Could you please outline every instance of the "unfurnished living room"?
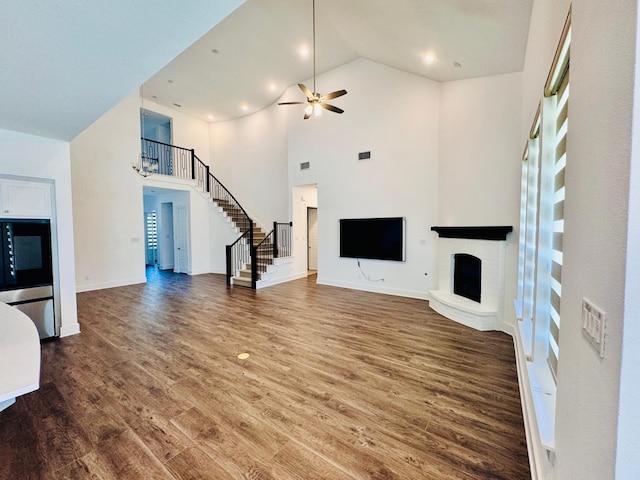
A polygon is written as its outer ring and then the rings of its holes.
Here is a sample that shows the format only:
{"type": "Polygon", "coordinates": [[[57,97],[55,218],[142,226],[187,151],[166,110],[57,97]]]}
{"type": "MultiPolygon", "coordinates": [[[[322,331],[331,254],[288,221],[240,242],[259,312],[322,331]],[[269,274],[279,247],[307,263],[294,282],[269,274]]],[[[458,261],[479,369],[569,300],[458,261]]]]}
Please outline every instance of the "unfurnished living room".
{"type": "Polygon", "coordinates": [[[638,150],[634,134],[638,9],[635,1],[559,0],[216,0],[161,4],[149,1],[91,4],[58,0],[4,4],[0,44],[0,334],[0,478],[253,479],[634,479],[640,470],[640,381],[640,290],[638,150]]]}

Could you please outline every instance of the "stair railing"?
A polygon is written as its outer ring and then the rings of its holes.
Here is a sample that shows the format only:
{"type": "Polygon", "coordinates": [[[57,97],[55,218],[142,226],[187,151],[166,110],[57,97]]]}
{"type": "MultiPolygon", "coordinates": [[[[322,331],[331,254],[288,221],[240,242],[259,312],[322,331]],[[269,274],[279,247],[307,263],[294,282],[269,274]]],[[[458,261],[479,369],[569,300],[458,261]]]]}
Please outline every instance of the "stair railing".
{"type": "Polygon", "coordinates": [[[286,223],[273,222],[273,229],[274,234],[273,245],[273,258],[287,257],[292,255],[292,222],[286,223]]]}
{"type": "Polygon", "coordinates": [[[251,276],[252,288],[256,288],[258,278],[258,274],[266,273],[267,269],[267,266],[273,263],[274,253],[274,248],[273,244],[275,230],[270,231],[262,241],[255,246],[252,247],[252,269],[251,276]]]}
{"type": "Polygon", "coordinates": [[[292,228],[292,222],[286,223],[282,223],[274,222],[272,231],[268,233],[262,241],[252,248],[251,257],[255,266],[252,270],[252,288],[256,288],[257,279],[258,275],[266,272],[269,265],[273,264],[273,260],[280,257],[291,256],[292,248],[291,238],[292,228]]]}
{"type": "MultiPolygon", "coordinates": [[[[250,243],[253,236],[253,228],[245,232],[232,244],[226,246],[226,282],[227,286],[231,286],[231,278],[236,275],[243,266],[251,262],[252,255],[253,255],[253,248],[250,243]]],[[[252,279],[253,277],[253,268],[252,266],[252,279]]]]}
{"type": "Polygon", "coordinates": [[[292,255],[292,243],[291,239],[292,223],[280,223],[274,222],[272,231],[258,245],[254,246],[254,222],[237,200],[223,184],[210,172],[210,168],[195,155],[194,149],[188,149],[141,137],[142,154],[150,158],[157,159],[159,168],[157,173],[195,181],[200,188],[208,193],[211,200],[217,203],[233,221],[242,233],[234,243],[226,246],[226,279],[227,285],[231,285],[231,278],[244,266],[250,263],[252,267],[252,289],[256,288],[258,274],[266,272],[267,265],[271,263],[273,258],[288,256],[292,255]]]}

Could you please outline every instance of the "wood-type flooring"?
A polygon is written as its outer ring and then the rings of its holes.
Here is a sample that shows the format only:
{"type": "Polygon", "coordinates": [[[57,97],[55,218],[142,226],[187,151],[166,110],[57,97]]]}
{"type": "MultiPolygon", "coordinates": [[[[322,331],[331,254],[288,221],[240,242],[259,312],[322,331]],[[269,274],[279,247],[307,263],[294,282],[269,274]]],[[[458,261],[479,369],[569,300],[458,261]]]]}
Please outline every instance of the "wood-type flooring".
{"type": "Polygon", "coordinates": [[[530,479],[512,339],[500,332],[478,332],[441,317],[425,301],[316,285],[316,276],[256,291],[240,287],[226,289],[224,276],[209,274],[190,277],[148,269],[149,283],[77,294],[81,334],[42,344],[41,389],[17,399],[17,403],[0,414],[0,479],[249,479],[253,480],[376,479],[530,479]],[[236,358],[241,352],[250,354],[246,360],[236,358]]]}

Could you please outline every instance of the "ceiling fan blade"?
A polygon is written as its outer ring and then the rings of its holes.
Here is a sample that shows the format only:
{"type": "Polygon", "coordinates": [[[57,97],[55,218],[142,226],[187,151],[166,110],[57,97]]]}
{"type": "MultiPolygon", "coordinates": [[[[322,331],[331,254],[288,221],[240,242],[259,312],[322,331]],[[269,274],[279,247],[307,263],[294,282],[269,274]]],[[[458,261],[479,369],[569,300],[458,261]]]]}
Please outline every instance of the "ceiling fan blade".
{"type": "Polygon", "coordinates": [[[309,102],[279,102],[278,105],[290,105],[305,104],[309,102]]]}
{"type": "Polygon", "coordinates": [[[309,100],[313,98],[313,94],[306,86],[302,84],[298,84],[298,85],[301,90],[309,100]]]}
{"type": "Polygon", "coordinates": [[[335,98],[340,97],[348,93],[347,91],[343,89],[344,90],[335,91],[322,96],[321,99],[324,100],[330,100],[335,98]]]}
{"type": "Polygon", "coordinates": [[[312,113],[306,113],[305,111],[304,120],[309,119],[312,115],[312,113]]]}
{"type": "Polygon", "coordinates": [[[320,107],[333,112],[341,114],[345,111],[341,109],[332,105],[331,105],[324,103],[319,103],[320,107]]]}

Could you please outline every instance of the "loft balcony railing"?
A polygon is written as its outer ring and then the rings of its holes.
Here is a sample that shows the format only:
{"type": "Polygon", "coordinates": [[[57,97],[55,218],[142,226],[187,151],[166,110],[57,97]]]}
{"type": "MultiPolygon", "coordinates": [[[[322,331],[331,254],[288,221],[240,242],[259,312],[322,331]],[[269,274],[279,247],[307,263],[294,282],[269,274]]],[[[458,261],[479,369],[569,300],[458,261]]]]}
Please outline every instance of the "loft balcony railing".
{"type": "Polygon", "coordinates": [[[195,151],[184,148],[148,139],[141,138],[141,146],[143,158],[156,162],[157,166],[156,173],[186,179],[194,179],[193,175],[195,151]]]}

